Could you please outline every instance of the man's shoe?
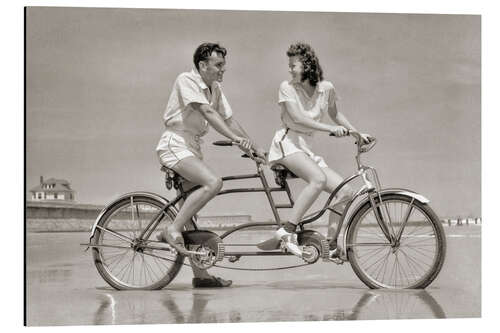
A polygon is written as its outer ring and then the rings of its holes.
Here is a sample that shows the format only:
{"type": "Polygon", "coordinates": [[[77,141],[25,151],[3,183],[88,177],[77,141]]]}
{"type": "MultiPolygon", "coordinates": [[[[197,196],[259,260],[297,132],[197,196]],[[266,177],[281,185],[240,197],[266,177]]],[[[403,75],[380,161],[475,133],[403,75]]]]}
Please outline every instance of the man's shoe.
{"type": "Polygon", "coordinates": [[[227,287],[231,286],[232,282],[232,280],[225,280],[219,277],[212,276],[209,278],[196,278],[196,277],[192,279],[192,284],[194,288],[220,288],[227,287]]]}

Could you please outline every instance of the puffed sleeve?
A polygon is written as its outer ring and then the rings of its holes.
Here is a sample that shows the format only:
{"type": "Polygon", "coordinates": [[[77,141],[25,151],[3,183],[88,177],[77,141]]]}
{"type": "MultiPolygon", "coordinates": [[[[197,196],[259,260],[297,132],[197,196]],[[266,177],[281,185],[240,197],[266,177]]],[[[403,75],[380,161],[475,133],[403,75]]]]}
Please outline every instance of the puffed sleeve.
{"type": "Polygon", "coordinates": [[[328,93],[328,106],[334,106],[336,102],[340,100],[335,88],[331,82],[327,82],[326,90],[328,93]]]}
{"type": "Polygon", "coordinates": [[[280,86],[279,89],[278,99],[278,103],[287,102],[297,102],[295,97],[296,95],[293,89],[294,89],[290,84],[288,81],[283,81],[280,86]]]}
{"type": "Polygon", "coordinates": [[[233,114],[232,109],[225,96],[222,90],[222,89],[221,85],[217,82],[216,81],[214,87],[213,91],[216,91],[217,95],[217,99],[216,110],[223,119],[226,120],[232,116],[233,114]]]}
{"type": "Polygon", "coordinates": [[[185,107],[192,103],[209,104],[209,102],[203,92],[203,90],[195,81],[184,75],[180,75],[176,81],[176,86],[178,93],[179,101],[182,106],[185,107]]]}

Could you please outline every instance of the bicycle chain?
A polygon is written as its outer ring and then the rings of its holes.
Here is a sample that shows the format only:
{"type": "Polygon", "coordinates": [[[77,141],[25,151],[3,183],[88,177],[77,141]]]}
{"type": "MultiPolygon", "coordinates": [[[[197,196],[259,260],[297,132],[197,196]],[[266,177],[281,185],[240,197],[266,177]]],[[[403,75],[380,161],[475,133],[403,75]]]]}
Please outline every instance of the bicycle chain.
{"type": "MultiPolygon", "coordinates": [[[[267,271],[280,270],[287,269],[296,268],[308,265],[311,265],[308,263],[303,263],[305,264],[301,264],[289,266],[280,267],[272,268],[241,268],[224,266],[214,265],[211,267],[215,267],[219,268],[232,270],[249,271],[267,271]]],[[[143,254],[155,257],[161,259],[173,262],[175,262],[175,260],[152,254],[148,254],[144,253],[143,254]]],[[[190,267],[192,267],[192,265],[191,264],[187,264],[183,262],[182,265],[190,267]]]]}

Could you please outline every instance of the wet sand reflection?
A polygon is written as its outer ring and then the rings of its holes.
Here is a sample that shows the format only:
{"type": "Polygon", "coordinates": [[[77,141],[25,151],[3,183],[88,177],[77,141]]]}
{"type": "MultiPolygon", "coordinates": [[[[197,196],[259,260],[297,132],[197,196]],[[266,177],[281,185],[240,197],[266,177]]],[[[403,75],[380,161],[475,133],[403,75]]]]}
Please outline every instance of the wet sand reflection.
{"type": "MultiPolygon", "coordinates": [[[[380,319],[446,318],[445,312],[435,298],[428,292],[424,290],[390,291],[369,290],[361,293],[353,307],[339,308],[321,315],[315,314],[303,314],[295,317],[294,321],[320,321],[343,320],[380,319]]],[[[210,302],[215,300],[215,294],[194,293],[190,294],[190,302],[185,302],[188,295],[184,294],[179,297],[174,294],[162,295],[157,301],[167,312],[157,314],[163,318],[165,323],[207,323],[255,321],[255,318],[245,318],[238,309],[229,310],[224,308],[215,308],[208,306],[210,302]]],[[[94,318],[94,324],[115,324],[127,322],[140,324],[150,322],[156,308],[155,304],[149,304],[149,310],[154,311],[149,313],[142,293],[132,292],[111,292],[98,295],[99,305],[96,310],[94,318]],[[116,318],[118,313],[123,318],[116,318]]]]}

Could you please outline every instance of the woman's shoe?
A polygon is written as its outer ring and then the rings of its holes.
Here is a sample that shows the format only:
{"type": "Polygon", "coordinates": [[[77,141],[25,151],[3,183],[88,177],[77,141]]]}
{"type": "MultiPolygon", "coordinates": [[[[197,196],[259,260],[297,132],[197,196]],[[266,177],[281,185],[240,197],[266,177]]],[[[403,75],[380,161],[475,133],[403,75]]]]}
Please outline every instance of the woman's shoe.
{"type": "MultiPolygon", "coordinates": [[[[294,234],[296,229],[296,225],[289,222],[284,222],[286,223],[282,227],[277,230],[271,238],[261,242],[256,245],[259,249],[268,251],[273,250],[279,249],[280,247],[281,242],[283,241],[282,236],[294,234]]],[[[295,236],[295,241],[296,239],[296,234],[295,236]]]]}
{"type": "Polygon", "coordinates": [[[296,233],[291,233],[287,231],[286,231],[284,227],[281,228],[276,231],[276,234],[282,242],[281,244],[289,251],[293,254],[297,256],[302,258],[303,254],[303,251],[299,248],[297,240],[297,236],[296,233]]]}

